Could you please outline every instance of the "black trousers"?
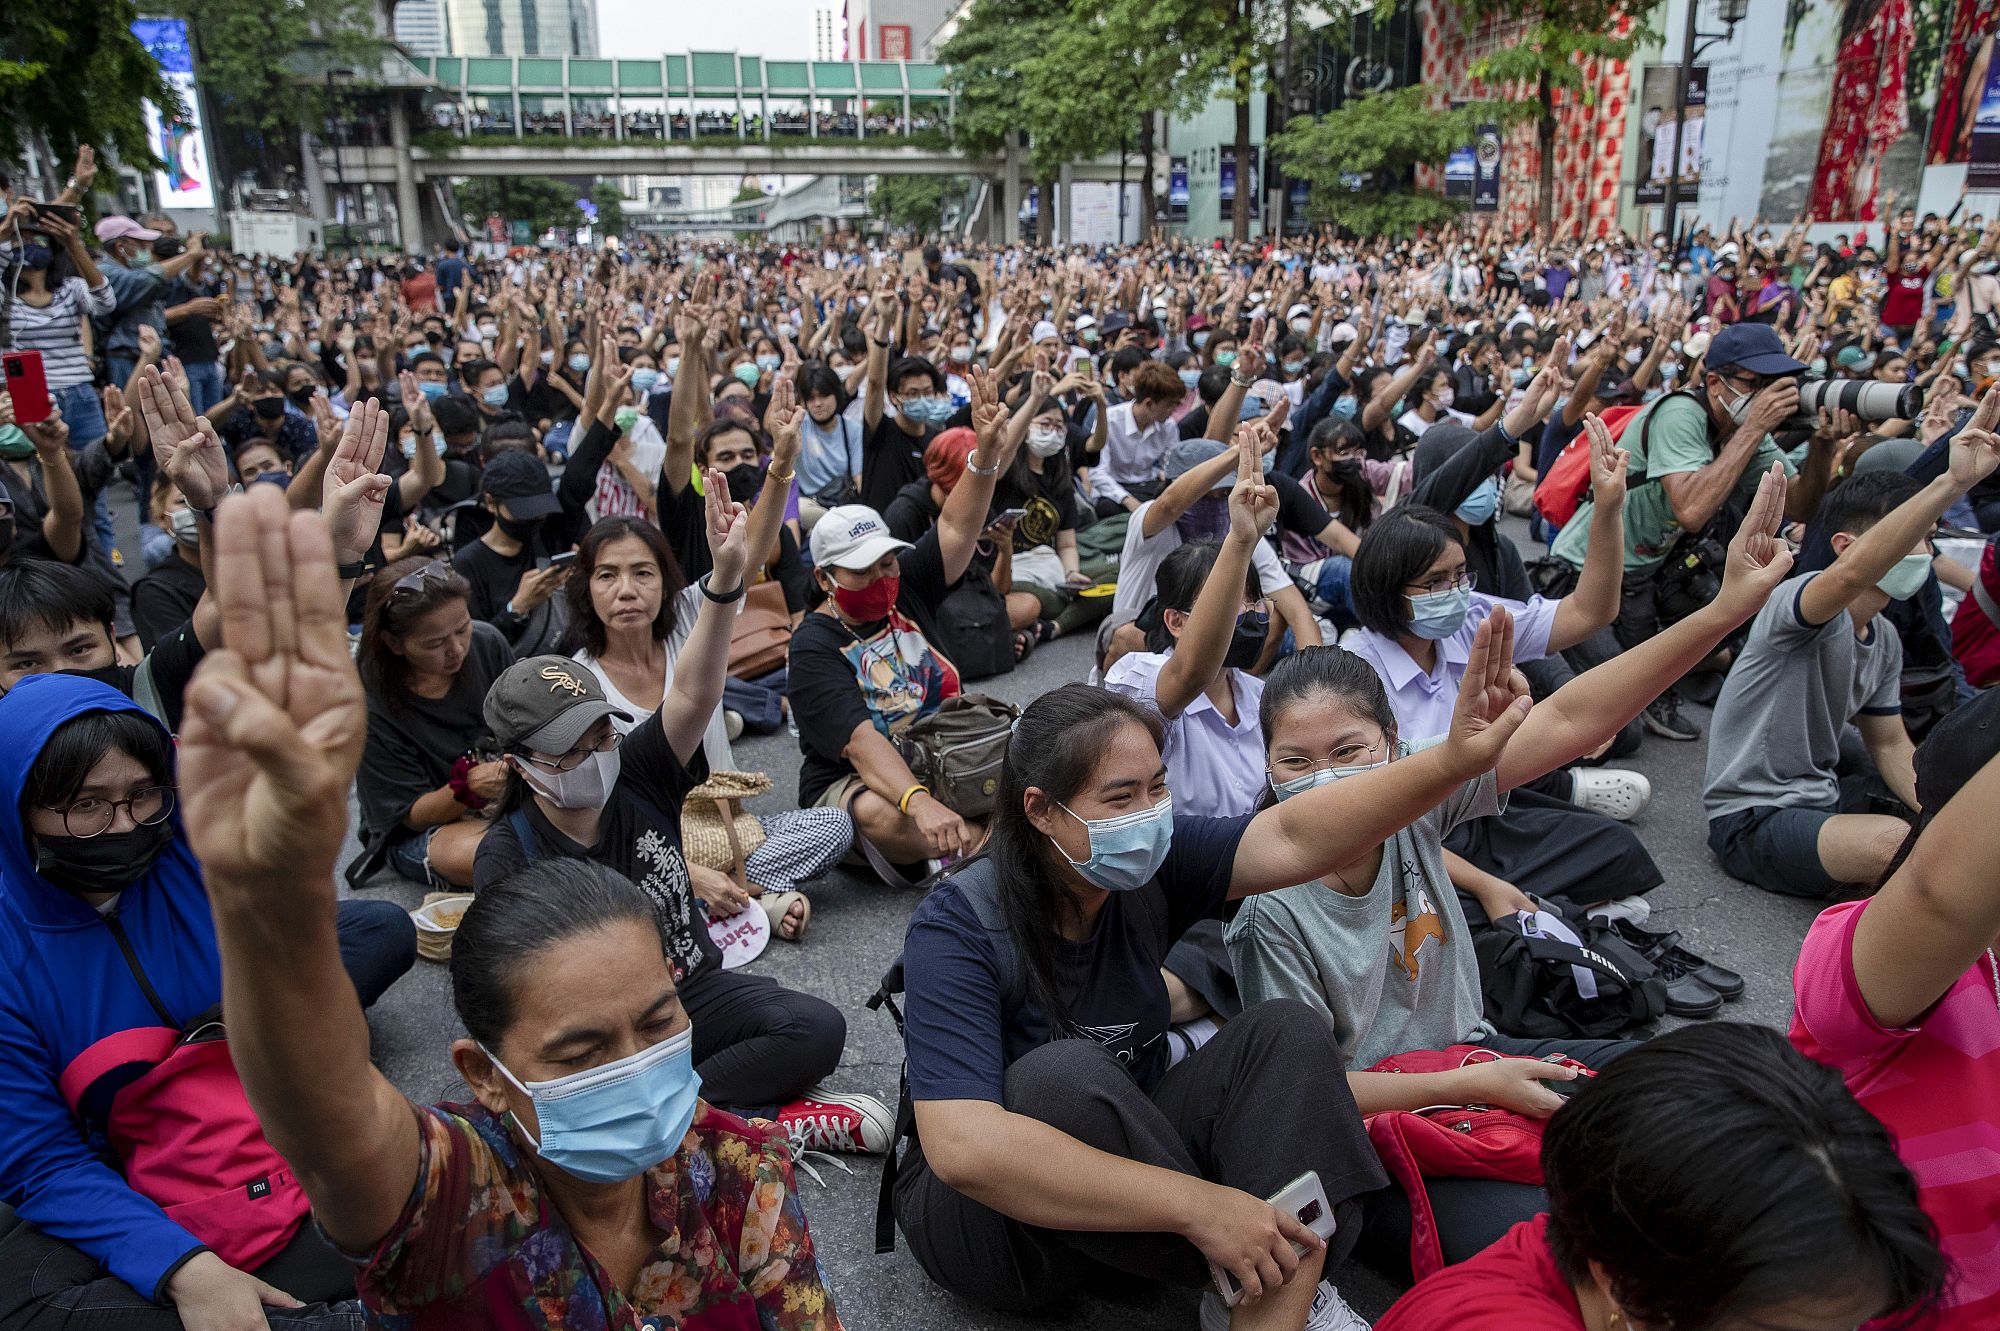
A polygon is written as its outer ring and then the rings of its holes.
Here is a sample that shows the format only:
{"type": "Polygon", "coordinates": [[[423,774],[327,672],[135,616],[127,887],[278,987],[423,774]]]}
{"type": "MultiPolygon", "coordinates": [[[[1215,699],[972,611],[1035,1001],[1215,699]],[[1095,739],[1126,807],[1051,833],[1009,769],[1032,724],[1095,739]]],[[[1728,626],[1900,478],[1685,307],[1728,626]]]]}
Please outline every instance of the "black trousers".
{"type": "MultiPolygon", "coordinates": [[[[171,1305],[154,1302],[71,1245],[45,1235],[0,1206],[0,1331],[181,1331],[181,1316],[171,1305]]],[[[265,1308],[264,1314],[275,1331],[362,1331],[366,1320],[355,1295],[355,1267],[319,1236],[309,1219],[284,1249],[252,1273],[306,1303],[301,1309],[265,1308]]]]}
{"type": "Polygon", "coordinates": [[[770,1111],[831,1074],[838,1065],[844,1045],[846,1023],[840,1011],[820,998],[783,988],[772,979],[709,966],[684,979],[679,993],[694,1027],[693,1058],[707,1101],[734,1111],[770,1111]]]}
{"type": "Polygon", "coordinates": [[[1570,803],[1566,795],[1574,781],[1564,772],[1556,772],[1515,789],[1507,796],[1507,807],[1498,815],[1466,821],[1445,837],[1444,845],[1482,869],[1514,884],[1525,892],[1583,907],[1652,890],[1665,880],[1659,868],[1630,826],[1570,803]]]}
{"type": "MultiPolygon", "coordinates": [[[[1342,1261],[1359,1236],[1359,1196],[1387,1183],[1348,1089],[1337,1045],[1325,1018],[1295,1000],[1274,1000],[1250,1006],[1191,1056],[1167,1071],[1150,1094],[1100,1045],[1079,1039],[1040,1046],[1006,1069],[1003,1106],[1010,1112],[1038,1119],[1098,1150],[1268,1197],[1308,1170],[1317,1172],[1339,1223],[1327,1257],[1328,1270],[1342,1261]]],[[[1160,1282],[1197,1288],[1211,1280],[1206,1261],[1192,1244],[1176,1235],[1051,1230],[1023,1224],[947,1187],[912,1146],[897,1181],[894,1211],[910,1249],[932,1280],[961,1297],[994,1309],[1024,1311],[1055,1303],[1104,1267],[1160,1282]]]]}

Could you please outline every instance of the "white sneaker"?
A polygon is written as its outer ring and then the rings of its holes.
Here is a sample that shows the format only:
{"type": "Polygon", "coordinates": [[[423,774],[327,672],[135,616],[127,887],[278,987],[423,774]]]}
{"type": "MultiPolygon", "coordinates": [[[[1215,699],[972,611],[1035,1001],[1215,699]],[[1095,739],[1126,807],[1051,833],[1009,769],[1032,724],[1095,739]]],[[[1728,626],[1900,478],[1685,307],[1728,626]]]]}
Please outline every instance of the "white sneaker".
{"type": "Polygon", "coordinates": [[[1596,769],[1579,767],[1569,769],[1574,782],[1573,804],[1621,821],[1630,821],[1648,808],[1652,795],[1651,783],[1643,774],[1625,769],[1596,769]]]}
{"type": "Polygon", "coordinates": [[[1615,899],[1590,907],[1586,913],[1589,918],[1612,923],[1623,921],[1636,926],[1644,926],[1650,918],[1651,903],[1644,897],[1635,895],[1615,899]]]}
{"type": "Polygon", "coordinates": [[[740,738],[744,732],[745,724],[743,716],[738,712],[732,709],[724,709],[725,732],[729,740],[733,741],[740,738]]]}
{"type": "MultiPolygon", "coordinates": [[[[1330,1281],[1322,1280],[1318,1285],[1305,1325],[1305,1331],[1371,1331],[1370,1324],[1350,1308],[1330,1281]]],[[[1223,1303],[1219,1293],[1211,1289],[1202,1296],[1199,1313],[1200,1331],[1227,1331],[1231,1323],[1231,1310],[1223,1303]]]]}

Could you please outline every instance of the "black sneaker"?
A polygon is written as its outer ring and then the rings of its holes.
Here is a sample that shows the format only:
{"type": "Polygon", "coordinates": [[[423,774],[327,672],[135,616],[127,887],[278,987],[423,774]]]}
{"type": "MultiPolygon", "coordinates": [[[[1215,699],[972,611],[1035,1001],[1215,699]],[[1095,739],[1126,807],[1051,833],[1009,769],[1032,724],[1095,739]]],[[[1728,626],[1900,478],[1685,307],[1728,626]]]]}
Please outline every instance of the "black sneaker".
{"type": "Polygon", "coordinates": [[[1661,956],[1655,962],[1659,978],[1664,982],[1666,990],[1666,1010],[1669,1015],[1696,1019],[1713,1017],[1721,1010],[1724,1000],[1719,994],[1678,963],[1670,953],[1661,956]]]}
{"type": "Polygon", "coordinates": [[[1674,741],[1693,741],[1699,739],[1702,733],[1699,727],[1681,716],[1678,696],[1670,689],[1646,706],[1640,717],[1644,729],[1655,736],[1674,741]]]}
{"type": "Polygon", "coordinates": [[[1623,920],[1613,922],[1619,936],[1658,966],[1670,959],[1676,969],[1694,977],[1726,1001],[1737,1001],[1745,991],[1745,980],[1741,975],[1679,945],[1679,933],[1673,931],[1657,933],[1623,920]]]}

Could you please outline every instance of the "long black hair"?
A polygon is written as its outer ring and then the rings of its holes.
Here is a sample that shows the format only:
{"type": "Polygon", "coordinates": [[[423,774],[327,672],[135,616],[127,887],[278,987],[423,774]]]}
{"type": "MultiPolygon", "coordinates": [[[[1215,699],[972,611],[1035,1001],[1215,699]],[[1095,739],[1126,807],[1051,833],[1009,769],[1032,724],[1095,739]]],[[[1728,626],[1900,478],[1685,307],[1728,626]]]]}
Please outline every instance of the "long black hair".
{"type": "MultiPolygon", "coordinates": [[[[1353,475],[1346,479],[1333,481],[1338,495],[1321,495],[1335,500],[1337,507],[1332,514],[1351,530],[1360,533],[1373,521],[1374,494],[1365,474],[1357,467],[1353,475]]],[[[1322,452],[1333,455],[1352,449],[1359,450],[1366,456],[1367,439],[1354,421],[1333,414],[1314,424],[1307,441],[1308,459],[1314,453],[1322,452]]]]}
{"type": "Polygon", "coordinates": [[[1697,1328],[1746,1323],[1758,1314],[1801,1299],[1867,1296],[1905,1325],[1934,1306],[1949,1272],[1913,1178],[1883,1124],[1857,1103],[1836,1072],[1803,1056],[1774,1030],[1740,1023],[1712,1023],[1675,1030],[1624,1054],[1589,1082],[1547,1123],[1541,1156],[1549,1203],[1548,1239],[1561,1271],[1574,1284],[1590,1283],[1592,1262],[1601,1266],[1628,1321],[1656,1327],[1697,1328]]]}
{"type": "Polygon", "coordinates": [[[1356,616],[1365,628],[1392,640],[1406,632],[1414,616],[1403,588],[1418,579],[1451,544],[1464,544],[1450,518],[1427,506],[1404,503],[1372,523],[1362,537],[1352,561],[1350,596],[1356,616]]]}
{"type": "Polygon", "coordinates": [[[1044,694],[1027,707],[1017,723],[1001,773],[988,848],[998,876],[999,894],[1011,937],[1038,1000],[1053,1027],[1060,1024],[1066,1009],[1057,972],[1057,944],[1064,918],[1074,906],[1056,865],[1060,852],[1030,820],[1025,809],[1025,791],[1036,787],[1052,800],[1069,801],[1090,782],[1099,756],[1120,727],[1133,723],[1144,728],[1156,746],[1164,746],[1164,727],[1157,713],[1125,697],[1094,686],[1076,682],[1044,694]]]}
{"type": "MultiPolygon", "coordinates": [[[[1213,539],[1183,543],[1169,553],[1156,573],[1155,594],[1142,613],[1139,625],[1145,633],[1148,651],[1164,654],[1173,650],[1177,640],[1164,623],[1164,611],[1170,609],[1190,614],[1201,589],[1206,583],[1221,551],[1221,544],[1213,539]]],[[[1245,596],[1262,597],[1261,581],[1253,564],[1246,572],[1245,596]]]]}
{"type": "Polygon", "coordinates": [[[515,1018],[514,987],[518,974],[546,949],[569,938],[629,920],[641,921],[660,936],[660,921],[649,898],[627,876],[594,861],[558,856],[533,861],[477,893],[454,934],[449,971],[454,1005],[466,1032],[489,1051],[496,1049],[515,1018]]]}

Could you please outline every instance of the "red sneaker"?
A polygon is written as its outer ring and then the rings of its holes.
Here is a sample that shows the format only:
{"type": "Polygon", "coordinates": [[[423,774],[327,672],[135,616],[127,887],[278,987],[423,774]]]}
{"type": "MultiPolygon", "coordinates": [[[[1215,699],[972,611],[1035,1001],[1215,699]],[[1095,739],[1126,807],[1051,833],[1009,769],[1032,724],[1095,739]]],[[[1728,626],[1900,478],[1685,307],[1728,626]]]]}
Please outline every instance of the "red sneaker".
{"type": "Polygon", "coordinates": [[[777,1122],[788,1132],[796,1149],[880,1155],[888,1150],[894,1127],[894,1115],[879,1099],[863,1094],[836,1093],[816,1086],[778,1111],[777,1122]]]}

